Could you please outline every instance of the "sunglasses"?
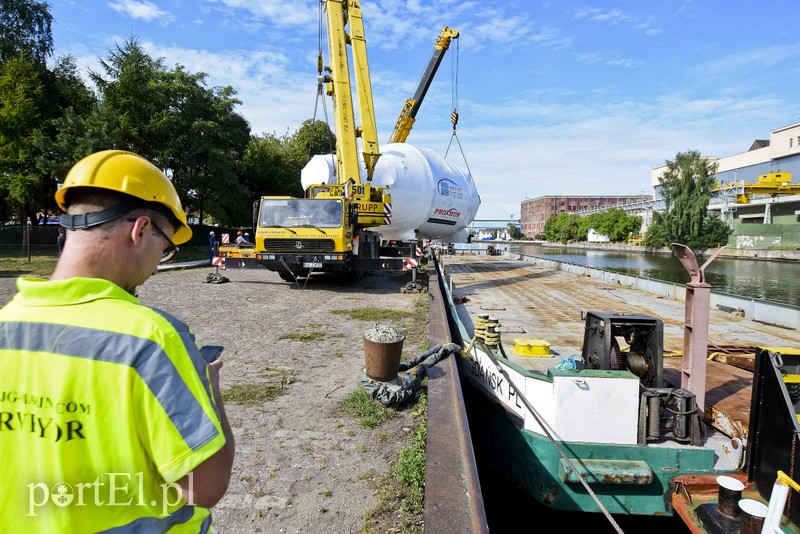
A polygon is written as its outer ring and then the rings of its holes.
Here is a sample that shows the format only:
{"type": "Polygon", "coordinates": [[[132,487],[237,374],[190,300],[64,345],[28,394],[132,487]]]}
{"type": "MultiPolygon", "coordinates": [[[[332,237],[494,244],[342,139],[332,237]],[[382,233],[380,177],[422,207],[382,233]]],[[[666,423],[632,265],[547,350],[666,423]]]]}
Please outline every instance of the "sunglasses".
{"type": "MultiPolygon", "coordinates": [[[[151,220],[151,223],[154,229],[165,239],[168,244],[162,253],[160,264],[170,260],[178,251],[179,247],[173,243],[173,242],[161,228],[151,220]]],[[[137,218],[128,218],[127,220],[130,222],[135,222],[137,218]]]]}

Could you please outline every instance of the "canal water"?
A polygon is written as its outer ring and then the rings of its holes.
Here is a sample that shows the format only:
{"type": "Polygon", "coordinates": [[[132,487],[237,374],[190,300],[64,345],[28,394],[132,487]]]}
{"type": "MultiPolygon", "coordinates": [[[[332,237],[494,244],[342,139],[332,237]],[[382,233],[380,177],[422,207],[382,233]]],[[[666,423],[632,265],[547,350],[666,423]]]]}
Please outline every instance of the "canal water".
{"type": "MultiPolygon", "coordinates": [[[[724,258],[717,257],[705,269],[705,277],[713,292],[725,293],[753,299],[770,301],[800,307],[800,261],[757,260],[724,258]]],[[[675,256],[669,255],[566,248],[554,248],[531,244],[497,244],[498,249],[520,254],[536,256],[574,264],[664,281],[685,284],[691,280],[688,273],[675,256]]],[[[486,245],[482,243],[466,245],[485,249],[486,245]]],[[[697,257],[698,264],[702,266],[708,258],[697,257]]]]}

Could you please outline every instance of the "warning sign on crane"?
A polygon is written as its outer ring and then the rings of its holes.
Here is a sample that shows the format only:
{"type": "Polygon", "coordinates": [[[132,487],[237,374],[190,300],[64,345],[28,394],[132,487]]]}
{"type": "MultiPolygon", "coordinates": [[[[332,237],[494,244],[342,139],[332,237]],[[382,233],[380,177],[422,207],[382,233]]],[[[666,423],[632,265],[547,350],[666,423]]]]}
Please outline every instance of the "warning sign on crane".
{"type": "Polygon", "coordinates": [[[230,237],[228,233],[225,233],[221,234],[221,240],[222,244],[229,244],[230,240],[230,237]]]}

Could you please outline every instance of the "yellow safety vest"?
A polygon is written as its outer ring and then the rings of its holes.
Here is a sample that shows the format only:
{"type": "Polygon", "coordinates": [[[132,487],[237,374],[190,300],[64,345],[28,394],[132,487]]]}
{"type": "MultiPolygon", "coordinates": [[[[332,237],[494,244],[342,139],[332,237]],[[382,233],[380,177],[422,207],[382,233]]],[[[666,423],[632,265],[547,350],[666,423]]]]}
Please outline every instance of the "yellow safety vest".
{"type": "Polygon", "coordinates": [[[118,532],[141,531],[206,532],[212,523],[208,509],[192,506],[180,497],[176,482],[224,446],[225,440],[209,385],[207,369],[187,325],[162,312],[141,305],[138,300],[113,283],[99,279],[77,278],[53,281],[24,277],[17,279],[18,292],[0,313],[0,529],[21,532],[118,532]]]}

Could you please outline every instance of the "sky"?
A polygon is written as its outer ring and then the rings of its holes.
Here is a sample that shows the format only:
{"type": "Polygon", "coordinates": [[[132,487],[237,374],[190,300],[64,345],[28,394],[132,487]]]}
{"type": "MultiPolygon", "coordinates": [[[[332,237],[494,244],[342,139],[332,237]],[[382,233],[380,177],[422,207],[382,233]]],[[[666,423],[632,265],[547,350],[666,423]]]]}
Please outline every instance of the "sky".
{"type": "MultiPolygon", "coordinates": [[[[519,218],[521,201],[547,195],[635,195],[652,193],[651,170],[689,150],[719,158],[746,152],[755,139],[768,139],[771,131],[800,121],[800,34],[795,30],[800,16],[797,0],[777,1],[626,0],[546,1],[363,0],[362,6],[379,141],[386,144],[405,100],[412,96],[443,26],[458,30],[461,36],[450,46],[422,105],[406,143],[439,151],[450,163],[470,172],[482,201],[476,220],[519,218]],[[455,131],[449,117],[454,108],[460,116],[455,131]]],[[[100,60],[134,36],[153,59],[162,58],[167,69],[182,64],[188,71],[207,73],[207,87],[232,86],[242,103],[235,109],[249,122],[252,134],[292,135],[306,119],[316,118],[333,124],[331,101],[318,99],[316,58],[321,47],[327,57],[327,44],[320,41],[320,4],[313,0],[48,0],[53,20],[54,56],[72,55],[83,72],[101,72],[100,60]]]]}

